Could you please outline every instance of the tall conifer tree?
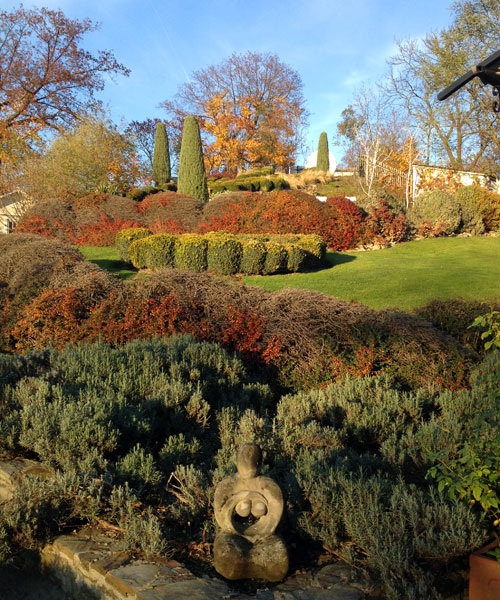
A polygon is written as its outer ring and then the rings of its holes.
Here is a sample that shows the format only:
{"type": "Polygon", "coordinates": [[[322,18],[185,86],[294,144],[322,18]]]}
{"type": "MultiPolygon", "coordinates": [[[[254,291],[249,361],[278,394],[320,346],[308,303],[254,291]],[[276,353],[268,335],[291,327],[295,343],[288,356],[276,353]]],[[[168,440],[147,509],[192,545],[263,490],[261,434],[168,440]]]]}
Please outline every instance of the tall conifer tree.
{"type": "Polygon", "coordinates": [[[171,177],[171,171],[169,150],[167,134],[165,124],[161,122],[156,124],[155,138],[155,142],[153,160],[153,180],[156,186],[160,186],[170,181],[171,177]]]}
{"type": "Polygon", "coordinates": [[[198,122],[194,116],[187,116],[184,122],[183,133],[179,160],[178,183],[178,192],[192,196],[204,202],[208,202],[208,190],[203,158],[203,152],[198,122]]]}
{"type": "Polygon", "coordinates": [[[323,171],[329,171],[329,153],[327,136],[326,132],[321,132],[318,145],[317,164],[316,169],[323,171]]]}

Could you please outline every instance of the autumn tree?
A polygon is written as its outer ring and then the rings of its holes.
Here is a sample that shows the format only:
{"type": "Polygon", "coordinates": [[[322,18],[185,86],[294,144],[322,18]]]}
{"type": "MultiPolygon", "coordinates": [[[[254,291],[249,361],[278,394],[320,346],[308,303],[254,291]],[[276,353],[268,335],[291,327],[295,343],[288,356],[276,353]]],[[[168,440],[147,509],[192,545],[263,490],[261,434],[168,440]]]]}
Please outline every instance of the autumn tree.
{"type": "Polygon", "coordinates": [[[100,51],[93,54],[80,46],[85,35],[96,30],[97,26],[88,19],[74,20],[67,18],[62,11],[43,8],[25,9],[22,5],[17,9],[0,12],[0,161],[8,159],[18,148],[29,146],[46,128],[57,129],[74,123],[77,115],[87,112],[98,104],[94,94],[104,87],[104,75],[128,74],[128,70],[118,63],[110,51],[100,51]]]}
{"type": "Polygon", "coordinates": [[[181,148],[179,161],[178,182],[178,193],[185,194],[194,197],[204,202],[208,201],[208,192],[206,176],[203,157],[203,150],[198,122],[194,116],[188,116],[185,120],[184,124],[181,148]]]}
{"type": "Polygon", "coordinates": [[[316,168],[321,171],[329,171],[329,154],[328,141],[326,132],[322,132],[319,139],[317,155],[317,163],[316,168]]]}
{"type": "Polygon", "coordinates": [[[172,121],[182,122],[186,115],[197,115],[204,143],[206,164],[208,169],[225,168],[229,170],[272,164],[284,166],[292,162],[302,142],[302,132],[307,120],[302,91],[302,83],[298,73],[280,61],[276,55],[248,52],[244,54],[234,54],[223,62],[195,72],[190,77],[190,81],[182,85],[173,100],[162,103],[172,121]]]}
{"type": "Polygon", "coordinates": [[[128,138],[118,130],[117,126],[104,117],[96,117],[86,116],[79,120],[75,126],[67,129],[53,139],[44,153],[27,161],[22,168],[23,173],[19,180],[20,186],[35,198],[59,197],[72,199],[81,197],[91,192],[104,191],[118,193],[125,192],[134,186],[139,175],[139,170],[135,148],[128,138]]]}
{"type": "Polygon", "coordinates": [[[156,126],[156,127],[152,174],[154,183],[157,187],[170,181],[171,177],[171,171],[169,150],[168,139],[165,124],[159,121],[156,126]]]}

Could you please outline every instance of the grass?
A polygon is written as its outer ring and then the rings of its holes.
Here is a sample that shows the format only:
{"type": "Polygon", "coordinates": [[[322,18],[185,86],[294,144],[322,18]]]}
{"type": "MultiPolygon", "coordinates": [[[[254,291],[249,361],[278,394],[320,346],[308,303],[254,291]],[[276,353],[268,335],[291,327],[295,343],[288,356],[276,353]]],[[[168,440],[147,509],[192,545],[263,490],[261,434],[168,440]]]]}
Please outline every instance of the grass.
{"type": "Polygon", "coordinates": [[[363,195],[359,182],[359,178],[356,176],[337,176],[332,182],[325,184],[317,184],[317,194],[321,196],[334,197],[354,196],[357,197],[363,195]]]}
{"type": "Polygon", "coordinates": [[[400,244],[388,249],[360,252],[328,253],[329,268],[310,273],[268,276],[248,276],[243,278],[247,284],[259,286],[269,290],[277,290],[288,287],[314,290],[346,300],[353,300],[374,308],[396,307],[405,310],[415,308],[435,299],[495,300],[500,298],[500,238],[476,237],[472,238],[451,238],[427,239],[400,244]]]}
{"type": "MultiPolygon", "coordinates": [[[[329,267],[312,273],[266,276],[247,276],[243,278],[245,283],[262,287],[269,290],[277,290],[288,287],[314,290],[346,300],[353,300],[374,308],[396,307],[403,310],[415,308],[435,299],[495,300],[500,299],[500,238],[482,237],[460,238],[421,239],[397,245],[391,248],[373,251],[359,252],[328,253],[329,267]]],[[[124,279],[132,277],[137,271],[119,260],[115,247],[95,247],[81,246],[80,250],[86,259],[124,279]]]]}
{"type": "Polygon", "coordinates": [[[115,247],[105,247],[83,246],[79,246],[78,249],[87,260],[96,264],[100,267],[106,270],[124,280],[128,279],[137,273],[136,269],[130,265],[121,261],[118,255],[115,247]]]}

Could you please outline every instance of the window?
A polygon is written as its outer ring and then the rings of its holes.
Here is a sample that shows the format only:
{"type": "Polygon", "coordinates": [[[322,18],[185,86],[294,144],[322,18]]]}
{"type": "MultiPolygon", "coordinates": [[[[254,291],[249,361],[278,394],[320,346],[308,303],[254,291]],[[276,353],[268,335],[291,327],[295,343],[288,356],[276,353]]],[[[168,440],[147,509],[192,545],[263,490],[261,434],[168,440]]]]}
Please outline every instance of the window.
{"type": "Polygon", "coordinates": [[[16,223],[10,219],[7,218],[6,222],[7,228],[6,226],[7,232],[8,234],[12,233],[14,230],[16,226],[16,223]]]}

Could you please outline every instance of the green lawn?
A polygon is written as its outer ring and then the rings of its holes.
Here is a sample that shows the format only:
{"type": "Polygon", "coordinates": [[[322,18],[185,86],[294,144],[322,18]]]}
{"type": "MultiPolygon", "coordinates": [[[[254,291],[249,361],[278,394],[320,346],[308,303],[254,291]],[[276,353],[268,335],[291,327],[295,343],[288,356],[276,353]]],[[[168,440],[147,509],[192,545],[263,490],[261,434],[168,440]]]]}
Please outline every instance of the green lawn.
{"type": "Polygon", "coordinates": [[[328,259],[332,267],[312,273],[268,276],[251,276],[243,278],[246,283],[277,291],[285,287],[311,289],[346,300],[354,300],[374,308],[394,307],[409,309],[422,305],[434,299],[494,300],[500,298],[500,238],[476,237],[472,238],[451,238],[429,239],[404,243],[384,250],[360,252],[328,253],[328,259]]]}
{"type": "MultiPolygon", "coordinates": [[[[328,259],[332,266],[316,272],[299,274],[243,277],[246,283],[272,290],[278,290],[286,287],[311,289],[346,300],[353,300],[374,308],[394,307],[409,309],[422,305],[434,299],[498,300],[500,296],[500,238],[476,237],[472,238],[449,238],[429,239],[404,243],[384,250],[358,252],[328,253],[328,259]]],[[[91,261],[124,279],[132,276],[138,271],[120,261],[114,247],[84,247],[78,247],[86,259],[91,261]]]]}
{"type": "Polygon", "coordinates": [[[119,258],[115,247],[103,247],[79,246],[78,249],[86,259],[92,262],[123,279],[127,279],[134,275],[138,271],[132,267],[132,266],[122,262],[119,258]]]}

